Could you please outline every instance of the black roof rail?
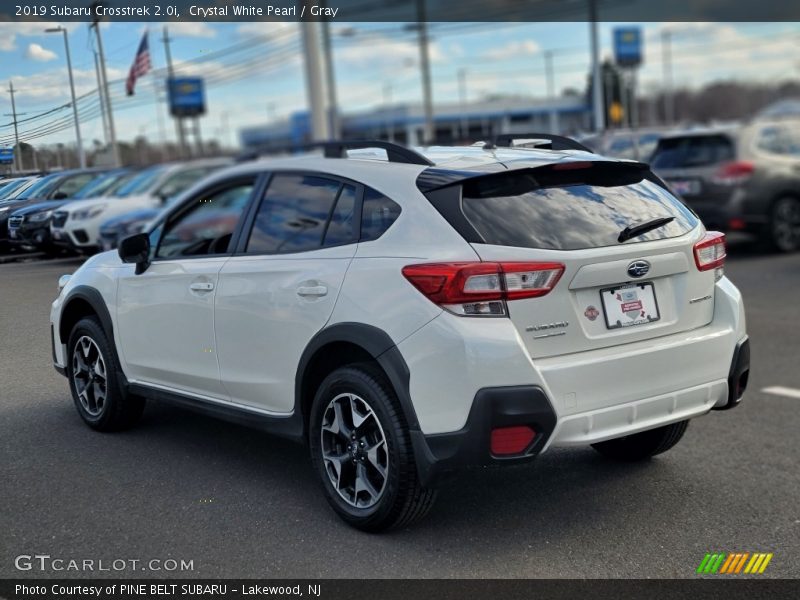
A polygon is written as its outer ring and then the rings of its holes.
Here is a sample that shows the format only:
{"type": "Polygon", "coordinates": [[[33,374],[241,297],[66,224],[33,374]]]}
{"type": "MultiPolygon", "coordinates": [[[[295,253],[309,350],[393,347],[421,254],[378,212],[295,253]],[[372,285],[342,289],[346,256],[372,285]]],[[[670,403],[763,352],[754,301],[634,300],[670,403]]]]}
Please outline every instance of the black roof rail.
{"type": "Polygon", "coordinates": [[[257,159],[261,156],[270,154],[299,152],[322,148],[325,158],[348,158],[347,150],[375,148],[385,150],[389,162],[431,166],[435,164],[423,155],[402,145],[390,142],[378,140],[333,140],[305,143],[292,146],[283,146],[265,147],[245,152],[237,157],[237,162],[243,162],[257,159]]]}
{"type": "Polygon", "coordinates": [[[514,147],[514,140],[530,139],[541,140],[545,142],[536,146],[536,147],[554,150],[577,150],[581,151],[592,152],[589,148],[581,144],[574,139],[558,135],[546,133],[516,133],[512,134],[500,134],[495,137],[491,147],[514,147]]]}

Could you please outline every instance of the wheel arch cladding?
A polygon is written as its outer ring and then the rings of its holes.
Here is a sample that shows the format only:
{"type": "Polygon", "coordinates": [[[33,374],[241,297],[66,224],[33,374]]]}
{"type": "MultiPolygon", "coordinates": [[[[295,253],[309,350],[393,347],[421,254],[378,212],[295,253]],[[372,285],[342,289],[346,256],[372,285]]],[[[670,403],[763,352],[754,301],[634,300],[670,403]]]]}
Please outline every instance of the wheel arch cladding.
{"type": "Polygon", "coordinates": [[[410,374],[406,363],[391,337],[384,331],[376,327],[359,323],[345,322],[330,326],[320,331],[308,344],[299,362],[295,382],[295,406],[300,408],[306,420],[317,389],[324,378],[335,369],[350,364],[367,361],[375,363],[383,372],[398,398],[409,429],[419,429],[418,421],[411,401],[409,389],[410,374]]]}
{"type": "MultiPolygon", "coordinates": [[[[113,333],[113,324],[109,311],[101,294],[98,290],[88,286],[76,286],[68,295],[64,302],[64,307],[61,312],[59,323],[59,335],[62,343],[67,344],[70,334],[75,325],[83,318],[93,316],[97,317],[111,349],[114,354],[114,360],[117,365],[121,365],[113,333]]],[[[121,385],[127,386],[127,379],[120,366],[118,374],[121,385]]]]}
{"type": "Polygon", "coordinates": [[[97,316],[105,333],[110,342],[113,342],[113,327],[109,311],[99,291],[87,286],[76,286],[68,295],[64,303],[64,307],[61,311],[59,325],[59,334],[62,342],[66,342],[75,324],[81,319],[88,316],[97,316]]]}

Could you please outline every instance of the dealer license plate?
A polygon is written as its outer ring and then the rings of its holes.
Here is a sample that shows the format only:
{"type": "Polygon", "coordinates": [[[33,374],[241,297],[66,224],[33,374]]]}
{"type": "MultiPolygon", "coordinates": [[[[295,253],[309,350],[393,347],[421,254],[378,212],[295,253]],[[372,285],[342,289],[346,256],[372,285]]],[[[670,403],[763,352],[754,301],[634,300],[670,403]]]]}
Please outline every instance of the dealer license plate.
{"type": "Polygon", "coordinates": [[[660,317],[653,282],[640,282],[601,290],[601,296],[607,328],[614,329],[640,325],[658,321],[660,317]]]}

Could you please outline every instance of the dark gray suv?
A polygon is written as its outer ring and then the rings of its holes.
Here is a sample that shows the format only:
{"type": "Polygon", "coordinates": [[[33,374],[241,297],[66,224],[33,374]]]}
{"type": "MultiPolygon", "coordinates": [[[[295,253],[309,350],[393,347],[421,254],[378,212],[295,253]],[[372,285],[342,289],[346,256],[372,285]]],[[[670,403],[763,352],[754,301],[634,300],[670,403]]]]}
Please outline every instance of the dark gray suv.
{"type": "Polygon", "coordinates": [[[780,251],[791,252],[800,248],[800,121],[759,121],[739,128],[694,130],[668,135],[660,139],[651,160],[651,166],[700,217],[707,228],[724,231],[743,231],[756,234],[780,251]]]}

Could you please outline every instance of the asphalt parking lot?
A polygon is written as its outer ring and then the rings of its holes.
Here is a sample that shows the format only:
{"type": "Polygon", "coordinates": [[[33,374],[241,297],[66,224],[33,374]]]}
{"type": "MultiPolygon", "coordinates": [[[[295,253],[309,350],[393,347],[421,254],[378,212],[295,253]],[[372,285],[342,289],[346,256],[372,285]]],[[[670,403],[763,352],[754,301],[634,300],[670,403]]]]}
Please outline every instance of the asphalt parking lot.
{"type": "Polygon", "coordinates": [[[800,255],[772,256],[744,243],[733,246],[726,271],[744,294],[752,346],[750,387],[742,405],[734,411],[716,412],[695,421],[678,447],[646,464],[622,465],[606,461],[590,449],[552,451],[530,466],[507,470],[475,472],[444,488],[430,516],[414,528],[377,536],[356,532],[339,521],[323,499],[303,448],[248,429],[161,405],[150,405],[140,426],[122,434],[96,434],[83,425],[72,405],[66,381],[51,366],[48,318],[58,275],[75,270],[81,261],[71,258],[0,265],[0,449],[0,577],[83,576],[74,572],[19,572],[13,558],[21,554],[44,554],[67,559],[180,559],[193,561],[193,571],[179,573],[128,571],[96,575],[206,577],[444,577],[692,577],[706,551],[774,552],[774,557],[763,577],[800,577],[800,399],[761,391],[773,386],[800,389],[800,255]]]}

